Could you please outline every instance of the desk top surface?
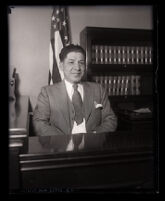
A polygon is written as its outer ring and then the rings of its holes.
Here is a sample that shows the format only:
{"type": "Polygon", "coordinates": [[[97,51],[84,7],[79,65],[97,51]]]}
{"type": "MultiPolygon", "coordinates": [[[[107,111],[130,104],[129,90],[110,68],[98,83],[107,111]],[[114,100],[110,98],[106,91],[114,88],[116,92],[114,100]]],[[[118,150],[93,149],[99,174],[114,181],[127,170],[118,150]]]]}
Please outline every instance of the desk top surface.
{"type": "Polygon", "coordinates": [[[12,135],[20,133],[27,133],[28,125],[28,108],[29,100],[28,96],[20,96],[22,97],[18,97],[16,100],[10,101],[9,102],[9,129],[10,135],[12,135]]]}
{"type": "Polygon", "coordinates": [[[28,152],[26,155],[32,156],[47,155],[69,154],[78,153],[100,152],[98,153],[105,152],[116,153],[129,152],[133,152],[152,151],[153,147],[153,137],[154,139],[153,133],[150,129],[150,131],[144,130],[145,131],[131,132],[125,131],[125,132],[103,133],[99,133],[95,134],[93,133],[89,133],[73,135],[67,135],[45,136],[39,136],[29,137],[29,142],[28,140],[29,145],[28,152]],[[75,140],[80,141],[83,137],[84,139],[84,147],[81,149],[77,150],[73,149],[74,150],[67,151],[67,147],[71,139],[75,141],[75,140]],[[74,138],[72,137],[76,138],[78,139],[72,139],[74,138]]]}

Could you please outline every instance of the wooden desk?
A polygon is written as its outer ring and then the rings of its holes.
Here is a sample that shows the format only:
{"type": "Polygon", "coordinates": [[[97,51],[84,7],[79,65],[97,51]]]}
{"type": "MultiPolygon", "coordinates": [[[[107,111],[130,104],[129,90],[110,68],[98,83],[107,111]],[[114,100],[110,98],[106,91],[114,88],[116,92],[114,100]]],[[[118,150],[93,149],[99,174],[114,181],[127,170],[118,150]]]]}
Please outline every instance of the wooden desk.
{"type": "Polygon", "coordinates": [[[129,130],[136,131],[137,129],[140,130],[148,129],[153,130],[154,128],[153,124],[154,122],[153,113],[137,113],[130,110],[123,110],[118,112],[118,119],[119,129],[122,130],[129,130]]]}
{"type": "Polygon", "coordinates": [[[19,154],[22,153],[26,153],[28,149],[28,145],[29,125],[29,114],[28,116],[29,108],[29,98],[26,96],[21,96],[16,99],[16,101],[9,101],[9,188],[12,189],[19,188],[19,154]]]}
{"type": "Polygon", "coordinates": [[[154,167],[153,140],[153,134],[151,130],[138,132],[128,132],[105,133],[95,134],[89,133],[84,135],[85,144],[84,149],[77,151],[65,151],[67,145],[70,139],[69,135],[46,137],[29,137],[29,149],[27,154],[20,154],[21,187],[24,192],[38,192],[43,189],[46,192],[57,192],[63,189],[70,189],[74,191],[78,189],[106,188],[113,189],[154,189],[154,167]]]}

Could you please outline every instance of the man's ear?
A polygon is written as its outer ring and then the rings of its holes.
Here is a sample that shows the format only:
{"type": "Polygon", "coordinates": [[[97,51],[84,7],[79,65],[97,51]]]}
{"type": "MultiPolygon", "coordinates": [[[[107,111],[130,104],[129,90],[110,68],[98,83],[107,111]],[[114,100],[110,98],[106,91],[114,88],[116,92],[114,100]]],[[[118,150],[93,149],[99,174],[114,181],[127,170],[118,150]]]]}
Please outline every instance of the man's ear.
{"type": "Polygon", "coordinates": [[[63,62],[61,62],[59,63],[59,67],[63,72],[63,62]]]}

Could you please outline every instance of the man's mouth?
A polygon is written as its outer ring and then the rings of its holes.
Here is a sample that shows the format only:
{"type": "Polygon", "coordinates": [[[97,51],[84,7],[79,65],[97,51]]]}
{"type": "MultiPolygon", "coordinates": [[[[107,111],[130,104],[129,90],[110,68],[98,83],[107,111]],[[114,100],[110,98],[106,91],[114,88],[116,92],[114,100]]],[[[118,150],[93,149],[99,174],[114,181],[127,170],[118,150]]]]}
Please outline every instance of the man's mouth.
{"type": "Polygon", "coordinates": [[[73,75],[77,75],[77,76],[81,75],[80,71],[78,74],[78,72],[76,73],[72,73],[73,75]]]}

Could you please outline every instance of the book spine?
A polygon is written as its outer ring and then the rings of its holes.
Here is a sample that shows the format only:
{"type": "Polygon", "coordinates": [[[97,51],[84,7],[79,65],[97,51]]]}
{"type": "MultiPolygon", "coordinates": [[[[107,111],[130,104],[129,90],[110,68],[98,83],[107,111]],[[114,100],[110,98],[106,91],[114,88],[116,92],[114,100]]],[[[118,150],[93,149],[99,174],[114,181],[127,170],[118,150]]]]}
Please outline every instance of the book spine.
{"type": "Polygon", "coordinates": [[[116,85],[117,81],[117,77],[115,76],[113,76],[113,87],[112,91],[113,89],[112,93],[114,97],[116,94],[116,89],[117,83],[116,85]]]}
{"type": "Polygon", "coordinates": [[[113,64],[117,64],[117,47],[115,46],[113,46],[113,64]]]}
{"type": "Polygon", "coordinates": [[[117,81],[116,94],[118,97],[120,94],[120,90],[121,86],[120,82],[121,84],[121,76],[117,76],[117,81]]]}
{"type": "Polygon", "coordinates": [[[149,64],[152,64],[152,47],[150,45],[149,50],[149,64]]]}
{"type": "Polygon", "coordinates": [[[130,56],[131,54],[130,59],[131,64],[135,64],[135,47],[132,46],[130,49],[130,56]]]}
{"type": "Polygon", "coordinates": [[[98,64],[99,62],[99,49],[98,45],[95,45],[95,64],[98,64]]]}
{"type": "Polygon", "coordinates": [[[95,49],[95,45],[92,45],[92,64],[95,64],[96,60],[95,49]]]}
{"type": "Polygon", "coordinates": [[[117,49],[117,63],[120,64],[122,63],[122,56],[121,52],[122,50],[121,46],[118,46],[117,49]]]}
{"type": "Polygon", "coordinates": [[[127,76],[125,78],[125,84],[124,91],[124,95],[128,95],[129,89],[129,78],[131,77],[127,76]]]}
{"type": "Polygon", "coordinates": [[[131,95],[136,95],[136,77],[137,76],[133,75],[131,77],[131,95]]]}
{"type": "Polygon", "coordinates": [[[144,48],[144,63],[147,64],[149,63],[148,51],[148,47],[146,45],[144,48]]]}
{"type": "Polygon", "coordinates": [[[104,53],[105,57],[104,55],[105,60],[105,64],[108,64],[108,46],[104,46],[104,53]]]}
{"type": "Polygon", "coordinates": [[[108,46],[108,62],[109,60],[108,64],[112,64],[112,46],[108,46]]]}
{"type": "Polygon", "coordinates": [[[121,76],[121,87],[120,94],[121,96],[124,95],[124,86],[125,88],[124,84],[125,80],[125,76],[121,76]]]}
{"type": "Polygon", "coordinates": [[[126,63],[129,64],[130,64],[130,47],[128,45],[126,48],[126,63]]]}
{"type": "Polygon", "coordinates": [[[136,90],[135,94],[138,95],[140,95],[140,76],[138,74],[136,77],[136,90]]]}
{"type": "Polygon", "coordinates": [[[108,76],[108,93],[110,97],[112,94],[112,76],[108,76]]]}
{"type": "Polygon", "coordinates": [[[100,45],[100,64],[104,64],[104,58],[103,47],[104,46],[100,45]]]}
{"type": "Polygon", "coordinates": [[[122,64],[126,64],[126,46],[123,46],[121,52],[122,50],[121,57],[122,61],[121,62],[122,64]]]}
{"type": "Polygon", "coordinates": [[[142,45],[140,48],[140,64],[144,64],[144,47],[142,45]]]}
{"type": "Polygon", "coordinates": [[[135,53],[136,51],[135,55],[136,59],[135,57],[135,63],[138,64],[139,64],[140,60],[140,48],[141,47],[137,46],[136,47],[135,53]]]}

